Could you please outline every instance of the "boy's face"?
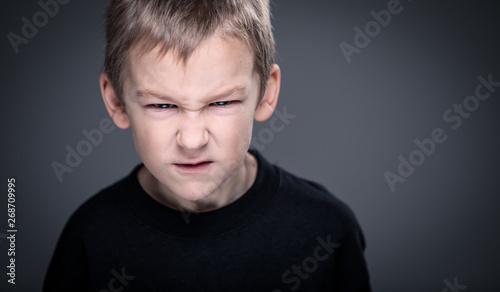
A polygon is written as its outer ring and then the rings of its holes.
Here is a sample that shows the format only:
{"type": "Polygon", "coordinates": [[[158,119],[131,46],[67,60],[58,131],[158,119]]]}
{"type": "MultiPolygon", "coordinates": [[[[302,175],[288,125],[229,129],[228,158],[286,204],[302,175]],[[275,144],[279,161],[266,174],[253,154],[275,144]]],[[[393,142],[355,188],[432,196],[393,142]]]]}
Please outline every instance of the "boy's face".
{"type": "MultiPolygon", "coordinates": [[[[131,125],[136,149],[147,170],[156,178],[160,191],[170,193],[178,198],[191,201],[201,200],[222,190],[236,189],[244,169],[244,163],[250,143],[253,123],[253,119],[262,120],[269,118],[276,104],[279,87],[279,68],[274,67],[267,89],[272,88],[271,93],[267,92],[259,105],[259,76],[253,69],[253,54],[241,42],[212,36],[198,46],[184,65],[172,49],[163,56],[159,56],[156,49],[139,58],[131,56],[129,69],[124,85],[124,100],[126,111],[115,110],[114,117],[109,105],[117,100],[105,101],[115,123],[123,129],[131,125]]],[[[106,86],[100,78],[104,96],[106,93],[106,86]]]]}

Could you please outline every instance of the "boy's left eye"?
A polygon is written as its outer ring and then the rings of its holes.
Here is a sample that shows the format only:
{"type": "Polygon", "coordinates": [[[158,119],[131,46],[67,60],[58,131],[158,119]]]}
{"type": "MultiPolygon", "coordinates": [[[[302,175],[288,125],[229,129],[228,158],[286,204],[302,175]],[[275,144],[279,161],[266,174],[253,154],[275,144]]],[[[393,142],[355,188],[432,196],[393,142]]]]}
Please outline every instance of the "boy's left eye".
{"type": "Polygon", "coordinates": [[[231,101],[220,101],[212,103],[212,105],[220,106],[224,106],[229,104],[231,101]]]}

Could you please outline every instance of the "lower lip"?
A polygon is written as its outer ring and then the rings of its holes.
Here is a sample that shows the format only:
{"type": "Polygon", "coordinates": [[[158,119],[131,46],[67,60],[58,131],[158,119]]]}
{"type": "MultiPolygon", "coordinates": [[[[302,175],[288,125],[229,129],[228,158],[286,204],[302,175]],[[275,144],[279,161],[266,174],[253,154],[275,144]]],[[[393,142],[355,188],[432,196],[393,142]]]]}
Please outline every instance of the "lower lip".
{"type": "Polygon", "coordinates": [[[200,172],[208,168],[213,162],[205,162],[194,165],[188,164],[175,164],[178,168],[186,172],[197,173],[195,172],[200,172]]]}

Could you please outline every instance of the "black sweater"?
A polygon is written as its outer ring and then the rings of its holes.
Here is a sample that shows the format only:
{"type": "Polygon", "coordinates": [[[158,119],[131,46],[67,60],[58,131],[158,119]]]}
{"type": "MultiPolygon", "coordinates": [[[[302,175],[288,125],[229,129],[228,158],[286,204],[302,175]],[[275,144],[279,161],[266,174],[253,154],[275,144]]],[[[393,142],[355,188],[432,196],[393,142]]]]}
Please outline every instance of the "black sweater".
{"type": "Polygon", "coordinates": [[[369,277],[363,253],[365,245],[362,232],[350,208],[331,194],[321,185],[299,178],[268,162],[256,151],[250,151],[258,160],[257,178],[248,192],[234,202],[217,210],[198,214],[184,213],[169,208],[152,199],[141,187],[137,178],[138,167],[127,177],[89,199],[71,217],[61,235],[46,276],[44,286],[44,292],[72,291],[126,292],[133,291],[262,291],[266,292],[291,291],[328,291],[365,292],[370,291],[369,277]]]}

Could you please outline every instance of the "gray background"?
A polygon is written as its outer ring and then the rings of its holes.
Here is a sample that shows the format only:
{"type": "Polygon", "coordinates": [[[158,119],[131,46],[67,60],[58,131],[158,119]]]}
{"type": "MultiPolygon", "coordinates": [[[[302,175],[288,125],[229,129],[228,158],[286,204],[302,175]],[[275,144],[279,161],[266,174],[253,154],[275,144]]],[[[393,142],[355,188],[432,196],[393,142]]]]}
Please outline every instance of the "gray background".
{"type": "MultiPolygon", "coordinates": [[[[445,291],[444,279],[468,286],[467,291],[497,291],[500,272],[499,195],[500,186],[495,178],[500,161],[498,128],[500,101],[500,87],[455,131],[441,118],[444,111],[473,93],[480,75],[500,81],[499,6],[493,1],[401,1],[403,11],[392,19],[361,53],[352,55],[352,62],[348,64],[339,47],[340,42],[353,43],[355,26],[362,27],[373,19],[369,11],[385,9],[389,1],[306,1],[274,0],[273,4],[274,24],[279,64],[283,72],[282,87],[278,109],[297,115],[262,151],[268,159],[301,176],[318,181],[351,206],[363,227],[368,244],[366,252],[374,291],[445,291]],[[399,154],[407,157],[416,147],[413,140],[429,138],[432,130],[441,127],[449,136],[404,183],[397,184],[395,192],[391,192],[383,176],[384,171],[397,172],[399,154]]],[[[128,174],[139,161],[134,149],[130,131],[116,130],[104,136],[103,142],[59,183],[51,167],[53,161],[64,163],[67,145],[74,148],[84,137],[81,131],[96,128],[100,120],[107,117],[99,92],[98,77],[103,59],[104,38],[102,16],[107,1],[72,1],[60,7],[60,11],[26,44],[21,44],[16,55],[7,38],[8,32],[21,33],[22,17],[31,18],[40,8],[35,0],[4,3],[2,7],[1,76],[1,176],[6,194],[6,178],[15,177],[17,181],[17,284],[6,286],[5,268],[0,268],[1,291],[39,291],[48,264],[58,237],[68,217],[81,203],[101,189],[128,174]]],[[[0,196],[0,235],[6,231],[6,196],[0,196]]],[[[0,267],[7,266],[6,241],[0,237],[0,267]]],[[[270,124],[265,122],[256,124],[256,133],[270,124]]]]}

